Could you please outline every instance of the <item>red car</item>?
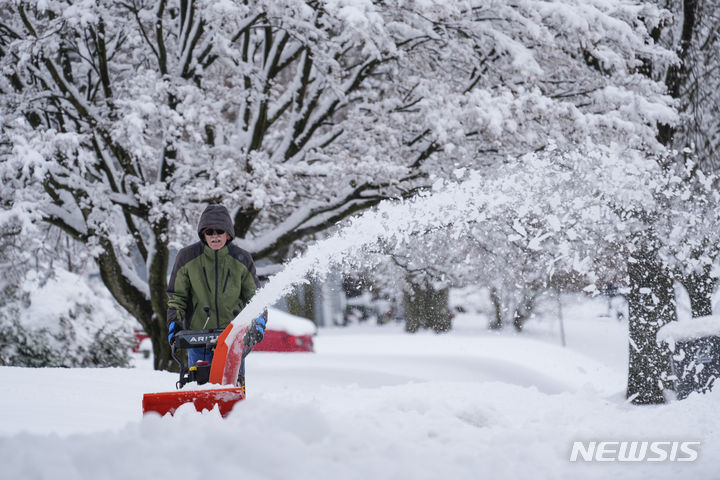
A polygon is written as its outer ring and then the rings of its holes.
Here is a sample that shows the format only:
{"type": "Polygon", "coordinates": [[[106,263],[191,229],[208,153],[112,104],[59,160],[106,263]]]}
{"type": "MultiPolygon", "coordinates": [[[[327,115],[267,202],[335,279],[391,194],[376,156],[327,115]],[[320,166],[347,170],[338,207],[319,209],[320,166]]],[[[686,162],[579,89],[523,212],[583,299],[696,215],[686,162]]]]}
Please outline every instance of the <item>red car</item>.
{"type": "Polygon", "coordinates": [[[264,339],[254,347],[254,351],[291,352],[314,352],[313,336],[317,333],[317,328],[313,322],[307,319],[293,315],[277,309],[271,308],[268,312],[268,321],[264,339]]]}
{"type": "MultiPolygon", "coordinates": [[[[314,352],[313,336],[317,333],[317,328],[313,322],[305,318],[296,316],[283,311],[272,308],[268,312],[269,320],[263,341],[254,347],[254,351],[291,352],[314,352]]],[[[133,349],[133,353],[141,353],[144,358],[149,358],[152,351],[152,345],[148,336],[142,329],[135,329],[134,333],[137,342],[133,349]]]]}

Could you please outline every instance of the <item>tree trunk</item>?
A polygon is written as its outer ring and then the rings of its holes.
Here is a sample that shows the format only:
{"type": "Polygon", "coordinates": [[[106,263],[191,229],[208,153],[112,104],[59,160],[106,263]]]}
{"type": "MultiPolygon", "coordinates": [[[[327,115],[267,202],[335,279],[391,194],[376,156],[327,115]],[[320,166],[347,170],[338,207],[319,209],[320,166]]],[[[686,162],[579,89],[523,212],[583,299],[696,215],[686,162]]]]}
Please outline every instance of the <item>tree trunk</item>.
{"type": "Polygon", "coordinates": [[[166,243],[156,242],[153,258],[149,270],[149,283],[150,299],[128,279],[115,254],[112,244],[105,240],[100,240],[103,247],[103,253],[99,255],[96,261],[99,268],[102,281],[121,306],[135,318],[150,337],[153,346],[154,366],[155,370],[164,370],[177,371],[178,367],[170,355],[170,346],[167,339],[167,326],[166,322],[167,300],[166,294],[167,286],[167,273],[169,253],[166,243]]]}
{"type": "Polygon", "coordinates": [[[288,312],[294,315],[309,319],[314,322],[315,320],[315,284],[312,280],[311,282],[299,285],[295,288],[294,292],[286,297],[288,312]]]}
{"type": "Polygon", "coordinates": [[[629,363],[627,396],[636,404],[656,404],[666,402],[663,393],[665,382],[670,371],[670,354],[665,347],[656,344],[656,336],[660,327],[676,319],[673,283],[668,271],[658,262],[655,249],[644,249],[637,253],[630,260],[628,268],[630,280],[630,292],[627,297],[629,310],[629,363]]]}
{"type": "Polygon", "coordinates": [[[712,295],[716,285],[716,280],[711,277],[710,266],[704,268],[702,272],[695,272],[692,274],[684,276],[680,281],[687,291],[690,299],[691,313],[693,318],[712,315],[712,295]]]}
{"type": "Polygon", "coordinates": [[[489,324],[489,328],[492,330],[498,330],[502,329],[503,325],[503,307],[501,298],[497,288],[495,287],[491,287],[490,292],[490,300],[493,305],[494,309],[494,318],[489,324]]]}
{"type": "Polygon", "coordinates": [[[409,280],[411,291],[404,293],[405,314],[406,318],[405,331],[413,333],[422,328],[431,328],[438,333],[449,331],[452,326],[449,305],[449,288],[444,288],[438,291],[426,280],[416,282],[409,280]]]}
{"type": "Polygon", "coordinates": [[[154,251],[148,271],[149,276],[148,283],[153,311],[153,315],[149,325],[145,326],[146,332],[152,340],[154,356],[154,369],[161,370],[179,371],[179,367],[170,355],[171,351],[167,338],[167,313],[168,303],[167,290],[169,254],[167,235],[161,233],[167,231],[167,220],[162,220],[155,228],[155,237],[156,241],[154,251]]]}
{"type": "Polygon", "coordinates": [[[537,293],[533,292],[525,291],[521,293],[521,298],[516,307],[513,314],[513,326],[517,332],[522,332],[524,324],[530,317],[534,310],[537,293]]]}

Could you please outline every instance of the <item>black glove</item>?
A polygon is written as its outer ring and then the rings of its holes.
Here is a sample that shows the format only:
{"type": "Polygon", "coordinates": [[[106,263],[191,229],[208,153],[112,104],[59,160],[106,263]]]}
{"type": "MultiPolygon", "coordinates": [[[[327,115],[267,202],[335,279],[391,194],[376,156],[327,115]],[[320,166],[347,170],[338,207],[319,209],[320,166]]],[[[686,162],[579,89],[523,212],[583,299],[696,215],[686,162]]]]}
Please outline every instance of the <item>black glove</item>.
{"type": "Polygon", "coordinates": [[[252,347],[263,340],[266,323],[266,321],[261,315],[252,322],[248,331],[245,337],[245,345],[248,347],[252,347]]]}

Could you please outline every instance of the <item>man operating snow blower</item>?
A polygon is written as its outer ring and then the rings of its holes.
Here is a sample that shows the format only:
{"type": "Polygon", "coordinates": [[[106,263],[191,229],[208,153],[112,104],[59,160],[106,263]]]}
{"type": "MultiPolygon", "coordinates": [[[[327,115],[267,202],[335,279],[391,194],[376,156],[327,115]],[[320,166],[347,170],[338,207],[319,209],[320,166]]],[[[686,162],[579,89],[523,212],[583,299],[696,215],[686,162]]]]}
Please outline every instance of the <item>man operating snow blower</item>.
{"type": "Polygon", "coordinates": [[[236,401],[244,398],[244,359],[254,345],[263,340],[267,317],[267,309],[247,326],[233,329],[231,323],[252,298],[259,286],[253,259],[248,252],[232,244],[234,228],[227,208],[221,205],[209,205],[201,215],[197,230],[200,241],[181,249],[177,255],[168,286],[169,301],[167,315],[169,340],[173,357],[180,364],[180,379],[175,386],[179,389],[191,381],[201,385],[207,383],[235,387],[223,390],[193,390],[189,392],[173,392],[146,394],[143,399],[143,412],[172,413],[181,404],[191,402],[200,410],[219,404],[224,416],[236,401]],[[188,363],[184,363],[176,351],[183,349],[187,351],[188,363]]]}
{"type": "MultiPolygon", "coordinates": [[[[223,329],[231,322],[250,300],[259,286],[253,259],[248,252],[232,244],[234,230],[232,221],[227,208],[221,205],[209,205],[201,215],[197,229],[200,241],[180,250],[176,258],[168,286],[169,299],[167,317],[169,332],[168,339],[172,345],[176,333],[182,328],[192,330],[223,329]]],[[[193,366],[199,361],[212,362],[212,353],[204,348],[189,348],[188,353],[188,365],[193,366]]],[[[259,315],[249,333],[253,345],[263,339],[266,319],[259,315]]]]}

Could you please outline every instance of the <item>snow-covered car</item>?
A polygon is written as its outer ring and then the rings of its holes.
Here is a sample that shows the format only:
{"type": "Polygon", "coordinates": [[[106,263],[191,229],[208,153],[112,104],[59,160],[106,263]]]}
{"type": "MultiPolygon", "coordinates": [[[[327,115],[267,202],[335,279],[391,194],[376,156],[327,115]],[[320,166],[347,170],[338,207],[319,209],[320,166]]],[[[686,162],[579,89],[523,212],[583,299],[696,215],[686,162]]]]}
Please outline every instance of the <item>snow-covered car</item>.
{"type": "Polygon", "coordinates": [[[268,322],[263,341],[256,345],[253,350],[258,351],[287,352],[314,352],[313,336],[317,333],[317,326],[311,321],[271,307],[268,311],[268,322]]]}

